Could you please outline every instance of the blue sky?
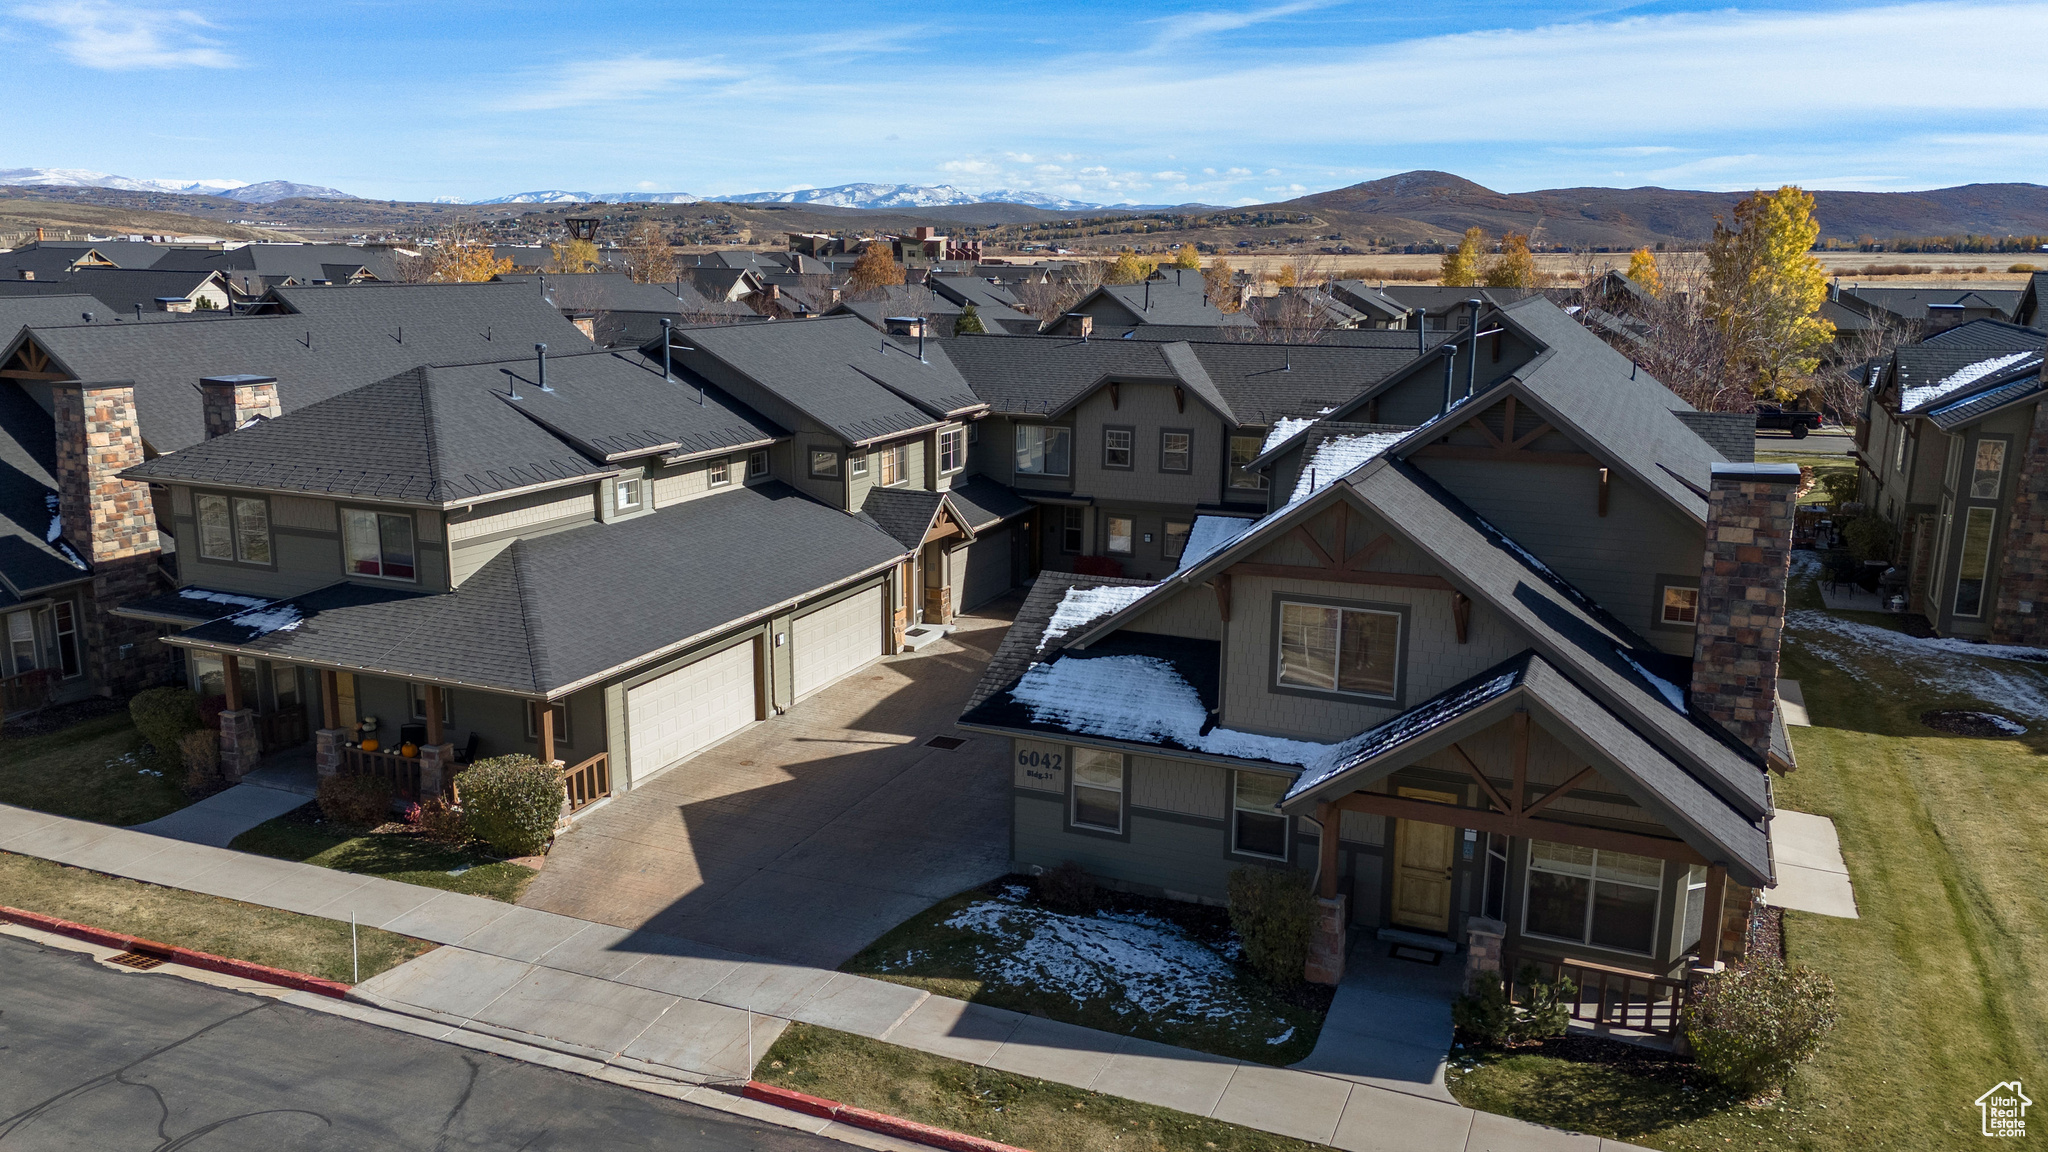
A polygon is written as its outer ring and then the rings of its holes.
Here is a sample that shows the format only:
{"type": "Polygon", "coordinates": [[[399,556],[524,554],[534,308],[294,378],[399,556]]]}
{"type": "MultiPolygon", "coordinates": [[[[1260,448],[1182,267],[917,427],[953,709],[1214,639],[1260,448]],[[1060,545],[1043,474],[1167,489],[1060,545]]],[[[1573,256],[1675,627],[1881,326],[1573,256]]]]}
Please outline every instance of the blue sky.
{"type": "Polygon", "coordinates": [[[93,0],[0,0],[0,38],[11,64],[0,77],[0,167],[74,167],[156,179],[299,180],[380,198],[483,197],[533,189],[687,191],[704,195],[870,181],[1027,188],[1094,202],[1265,202],[1421,167],[1449,170],[1505,192],[1582,184],[1733,189],[1798,181],[1810,187],[1900,189],[2041,178],[2048,169],[2048,88],[2038,76],[2048,4],[1659,3],[1289,0],[1261,3],[790,3],[779,0],[602,3],[343,0],[256,6],[93,0]]]}

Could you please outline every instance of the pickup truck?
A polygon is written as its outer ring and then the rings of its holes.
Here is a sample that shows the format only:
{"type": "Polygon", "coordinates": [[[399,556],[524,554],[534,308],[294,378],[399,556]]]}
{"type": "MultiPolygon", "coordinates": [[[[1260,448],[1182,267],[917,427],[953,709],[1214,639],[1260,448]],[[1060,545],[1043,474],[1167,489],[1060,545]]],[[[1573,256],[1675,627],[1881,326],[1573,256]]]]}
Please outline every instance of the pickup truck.
{"type": "Polygon", "coordinates": [[[1778,405],[1759,404],[1756,411],[1756,426],[1758,430],[1788,430],[1793,438],[1802,439],[1822,426],[1821,415],[1815,412],[1785,409],[1778,405]]]}

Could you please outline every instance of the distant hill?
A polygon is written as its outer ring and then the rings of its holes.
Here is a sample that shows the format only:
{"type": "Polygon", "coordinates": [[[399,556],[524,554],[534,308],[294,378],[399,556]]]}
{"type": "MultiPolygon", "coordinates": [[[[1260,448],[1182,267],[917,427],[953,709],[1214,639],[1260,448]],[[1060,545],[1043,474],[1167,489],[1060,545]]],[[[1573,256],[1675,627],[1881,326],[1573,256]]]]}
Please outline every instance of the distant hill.
{"type": "Polygon", "coordinates": [[[82,169],[19,168],[0,170],[0,186],[82,188],[101,188],[120,191],[151,192],[224,197],[248,203],[269,203],[288,198],[353,199],[352,195],[335,189],[278,180],[249,184],[237,181],[212,179],[189,182],[139,179],[82,169]]]}
{"type": "Polygon", "coordinates": [[[241,186],[219,193],[227,198],[250,203],[272,203],[280,200],[302,198],[352,200],[359,197],[331,188],[277,180],[241,186]]]}
{"type": "MultiPolygon", "coordinates": [[[[615,203],[691,204],[699,202],[701,198],[686,192],[666,192],[596,193],[552,189],[526,192],[488,199],[467,202],[478,204],[548,204],[615,203]]],[[[436,198],[435,203],[466,203],[454,198],[436,198]]]]}

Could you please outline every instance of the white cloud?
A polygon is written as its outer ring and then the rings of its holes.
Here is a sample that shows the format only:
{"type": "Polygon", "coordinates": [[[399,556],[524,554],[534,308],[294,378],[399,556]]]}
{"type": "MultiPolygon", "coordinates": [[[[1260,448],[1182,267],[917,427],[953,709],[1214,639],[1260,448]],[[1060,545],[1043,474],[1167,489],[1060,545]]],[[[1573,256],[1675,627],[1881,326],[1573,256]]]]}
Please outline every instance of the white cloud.
{"type": "Polygon", "coordinates": [[[1161,28],[1157,44],[1164,45],[1221,32],[1234,31],[1309,11],[1330,6],[1337,0],[1299,0],[1293,2],[1256,10],[1236,12],[1212,11],[1187,13],[1152,21],[1161,28]]]}
{"type": "Polygon", "coordinates": [[[571,61],[549,70],[540,81],[524,89],[509,93],[495,105],[501,110],[518,111],[552,110],[636,101],[672,92],[692,83],[733,79],[745,75],[739,70],[715,63],[666,59],[640,54],[599,60],[571,61]]]}
{"type": "Polygon", "coordinates": [[[216,27],[195,11],[140,4],[119,4],[104,0],[55,0],[15,6],[14,15],[57,32],[60,37],[53,46],[74,64],[98,70],[119,71],[197,67],[234,68],[240,61],[203,33],[216,27]]]}

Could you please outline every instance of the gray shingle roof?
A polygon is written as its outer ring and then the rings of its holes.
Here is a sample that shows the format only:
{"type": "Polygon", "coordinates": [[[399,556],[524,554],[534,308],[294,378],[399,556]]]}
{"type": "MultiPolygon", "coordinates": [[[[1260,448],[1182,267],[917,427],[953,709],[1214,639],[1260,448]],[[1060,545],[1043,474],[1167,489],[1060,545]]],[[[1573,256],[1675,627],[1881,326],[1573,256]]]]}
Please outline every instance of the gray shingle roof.
{"type": "Polygon", "coordinates": [[[1754,462],[1756,419],[1754,413],[1726,413],[1679,409],[1673,414],[1697,435],[1720,453],[1723,459],[1732,462],[1754,462]]]}
{"type": "Polygon", "coordinates": [[[945,493],[902,488],[886,488],[877,486],[870,489],[863,503],[862,515],[907,549],[915,549],[921,546],[939,508],[945,501],[945,493]]]}
{"type": "Polygon", "coordinates": [[[1920,347],[1965,348],[2001,351],[2022,351],[2040,347],[2044,339],[2042,330],[1996,320],[1978,318],[1929,336],[1920,342],[1920,347]]]}
{"type": "Polygon", "coordinates": [[[970,529],[978,532],[997,523],[1031,511],[1036,506],[1019,496],[1010,488],[982,475],[976,475],[946,491],[948,497],[970,529]]]}
{"type": "Polygon", "coordinates": [[[2033,398],[2048,390],[2048,379],[2044,379],[2043,366],[2038,361],[1986,378],[1987,387],[1972,390],[1961,399],[1948,401],[1926,413],[1934,424],[1945,432],[1976,422],[2007,406],[2033,398]]]}
{"type": "Polygon", "coordinates": [[[1206,282],[1198,272],[1167,268],[1162,275],[1136,284],[1103,285],[1075,304],[1071,311],[1087,311],[1092,303],[1103,297],[1109,297],[1130,311],[1141,325],[1154,323],[1203,326],[1251,325],[1252,320],[1241,313],[1225,313],[1207,298],[1206,282]]]}
{"type": "Polygon", "coordinates": [[[997,693],[1013,684],[1037,658],[1040,641],[1062,599],[1069,590],[1113,586],[1142,586],[1151,583],[1146,580],[1045,571],[1037,576],[966,705],[965,711],[971,712],[997,693]]]}
{"type": "Polygon", "coordinates": [[[1991,309],[2006,317],[2011,317],[2023,294],[2024,289],[1919,288],[1893,288],[1855,286],[1842,288],[1839,295],[1842,302],[1853,307],[1859,305],[1905,320],[1926,320],[1931,305],[1959,305],[1991,309]]]}
{"type": "Polygon", "coordinates": [[[690,340],[699,353],[714,358],[848,442],[859,443],[930,426],[951,413],[977,409],[982,403],[936,342],[928,342],[926,360],[920,363],[914,352],[886,338],[855,317],[691,329],[690,340]]]}
{"type": "Polygon", "coordinates": [[[427,595],[343,583],[200,626],[178,638],[202,647],[231,648],[267,657],[534,695],[560,693],[711,635],[731,624],[898,561],[904,549],[876,528],[778,484],[736,488],[631,519],[516,541],[453,592],[427,595]],[[261,631],[239,621],[295,619],[295,627],[261,631]]]}
{"type": "Polygon", "coordinates": [[[256,279],[274,281],[289,277],[306,284],[325,279],[342,282],[358,269],[365,269],[378,281],[396,281],[399,277],[396,257],[390,248],[332,244],[300,244],[259,242],[221,251],[198,249],[169,249],[150,267],[160,270],[198,270],[228,273],[253,273],[256,279]]]}

